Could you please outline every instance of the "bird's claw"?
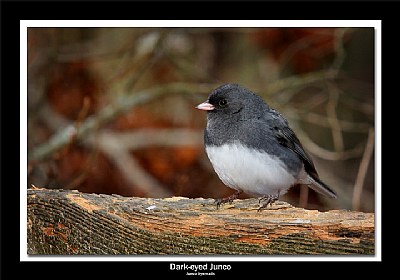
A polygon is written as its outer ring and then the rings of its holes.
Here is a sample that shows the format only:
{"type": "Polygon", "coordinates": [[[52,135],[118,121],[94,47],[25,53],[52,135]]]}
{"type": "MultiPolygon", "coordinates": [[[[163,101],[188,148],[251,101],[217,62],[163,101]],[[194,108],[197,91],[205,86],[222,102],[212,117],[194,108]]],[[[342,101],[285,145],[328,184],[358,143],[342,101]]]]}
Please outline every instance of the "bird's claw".
{"type": "Polygon", "coordinates": [[[228,203],[232,203],[242,192],[243,191],[237,191],[237,192],[230,196],[223,198],[215,199],[214,202],[216,205],[217,209],[219,209],[222,204],[228,203]]]}
{"type": "Polygon", "coordinates": [[[257,210],[257,212],[261,212],[263,209],[267,208],[268,205],[271,205],[272,207],[272,203],[273,203],[279,199],[279,193],[276,195],[270,195],[264,196],[260,198],[259,197],[259,202],[260,206],[257,210]]]}

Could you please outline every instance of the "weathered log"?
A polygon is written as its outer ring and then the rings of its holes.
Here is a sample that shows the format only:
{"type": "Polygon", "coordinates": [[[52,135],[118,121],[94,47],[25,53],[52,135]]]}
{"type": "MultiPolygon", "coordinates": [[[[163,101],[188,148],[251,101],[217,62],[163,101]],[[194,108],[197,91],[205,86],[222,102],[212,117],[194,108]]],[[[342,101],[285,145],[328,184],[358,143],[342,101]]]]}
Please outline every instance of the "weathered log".
{"type": "Polygon", "coordinates": [[[217,209],[212,199],[191,199],[180,197],[160,199],[129,197],[81,193],[76,191],[37,189],[28,189],[28,219],[27,223],[28,239],[28,254],[89,254],[93,255],[114,254],[183,254],[187,255],[214,254],[375,254],[374,227],[374,214],[342,210],[334,210],[325,212],[296,208],[284,202],[279,201],[261,212],[257,212],[258,204],[257,199],[236,200],[217,209]]]}

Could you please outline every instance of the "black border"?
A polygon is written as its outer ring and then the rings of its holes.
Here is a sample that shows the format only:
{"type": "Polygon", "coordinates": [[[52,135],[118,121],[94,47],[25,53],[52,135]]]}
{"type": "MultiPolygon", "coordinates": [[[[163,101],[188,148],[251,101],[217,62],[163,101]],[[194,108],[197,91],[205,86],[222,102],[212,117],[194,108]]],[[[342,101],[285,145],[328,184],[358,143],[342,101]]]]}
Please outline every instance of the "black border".
{"type": "Polygon", "coordinates": [[[345,1],[341,2],[331,1],[253,1],[165,1],[120,1],[61,1],[8,1],[0,2],[2,6],[2,21],[6,21],[23,19],[76,20],[92,20],[96,19],[103,20],[155,20],[172,20],[176,19],[199,20],[207,19],[212,20],[237,20],[305,20],[366,19],[382,19],[392,12],[396,15],[397,2],[383,1],[345,1]]]}
{"type": "MultiPolygon", "coordinates": [[[[196,262],[196,257],[189,259],[183,256],[181,261],[173,262],[114,262],[112,263],[126,266],[110,269],[94,258],[94,262],[28,262],[19,262],[19,202],[19,184],[15,183],[19,175],[19,137],[19,20],[26,19],[72,20],[95,19],[99,20],[180,19],[202,20],[207,19],[274,20],[325,20],[330,19],[337,20],[344,19],[382,20],[382,60],[385,66],[382,70],[382,76],[388,74],[386,78],[382,77],[382,83],[397,81],[397,73],[386,69],[397,52],[397,43],[387,43],[389,39],[397,40],[396,30],[390,29],[398,25],[399,3],[394,1],[355,1],[335,2],[295,1],[265,2],[257,1],[235,2],[230,1],[212,2],[153,1],[141,2],[114,1],[110,2],[94,1],[79,2],[71,1],[50,2],[46,1],[1,1],[1,92],[0,96],[1,144],[0,156],[2,169],[0,194],[1,200],[1,267],[1,279],[15,278],[29,272],[29,279],[52,279],[60,277],[88,278],[94,279],[110,273],[112,278],[121,277],[132,279],[142,276],[152,278],[157,277],[182,276],[182,271],[170,270],[170,263],[183,263],[204,264],[208,262],[196,262]]],[[[227,272],[220,273],[224,276],[234,276],[239,273],[256,277],[291,277],[321,275],[321,271],[316,271],[314,265],[326,265],[326,263],[309,263],[305,257],[305,262],[286,262],[283,267],[276,267],[280,262],[238,262],[232,257],[232,269],[227,272]]],[[[367,273],[373,269],[355,269],[356,262],[336,262],[329,265],[322,273],[332,272],[332,276],[340,277],[345,273],[347,277],[354,273],[360,278],[363,270],[367,273]]],[[[397,91],[395,86],[389,87],[393,91],[397,91]]]]}

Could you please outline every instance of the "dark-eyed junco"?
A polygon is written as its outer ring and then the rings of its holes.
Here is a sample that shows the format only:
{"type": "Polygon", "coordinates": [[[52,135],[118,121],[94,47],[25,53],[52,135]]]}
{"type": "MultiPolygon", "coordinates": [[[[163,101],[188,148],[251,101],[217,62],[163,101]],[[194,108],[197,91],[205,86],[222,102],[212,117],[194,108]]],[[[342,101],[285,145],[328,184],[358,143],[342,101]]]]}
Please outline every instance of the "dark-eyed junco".
{"type": "Polygon", "coordinates": [[[297,184],[304,184],[316,191],[330,198],[336,198],[336,193],[320,179],[310,156],[306,153],[297,137],[288,124],[287,120],[278,112],[265,103],[262,98],[249,90],[237,84],[225,84],[215,89],[211,94],[206,102],[200,104],[195,108],[207,111],[207,124],[204,135],[205,149],[215,171],[224,184],[237,191],[229,197],[216,200],[218,205],[236,199],[240,193],[244,192],[254,196],[260,197],[260,210],[266,207],[274,202],[291,187],[297,184]]]}

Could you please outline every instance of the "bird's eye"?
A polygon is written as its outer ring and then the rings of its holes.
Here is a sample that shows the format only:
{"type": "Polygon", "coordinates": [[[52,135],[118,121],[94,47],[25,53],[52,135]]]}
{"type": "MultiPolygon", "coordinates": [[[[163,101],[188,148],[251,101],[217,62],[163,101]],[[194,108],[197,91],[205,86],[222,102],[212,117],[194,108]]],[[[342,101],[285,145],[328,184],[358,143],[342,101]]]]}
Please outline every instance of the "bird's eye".
{"type": "Polygon", "coordinates": [[[227,103],[226,99],[222,99],[218,102],[219,106],[225,106],[227,103]]]}

